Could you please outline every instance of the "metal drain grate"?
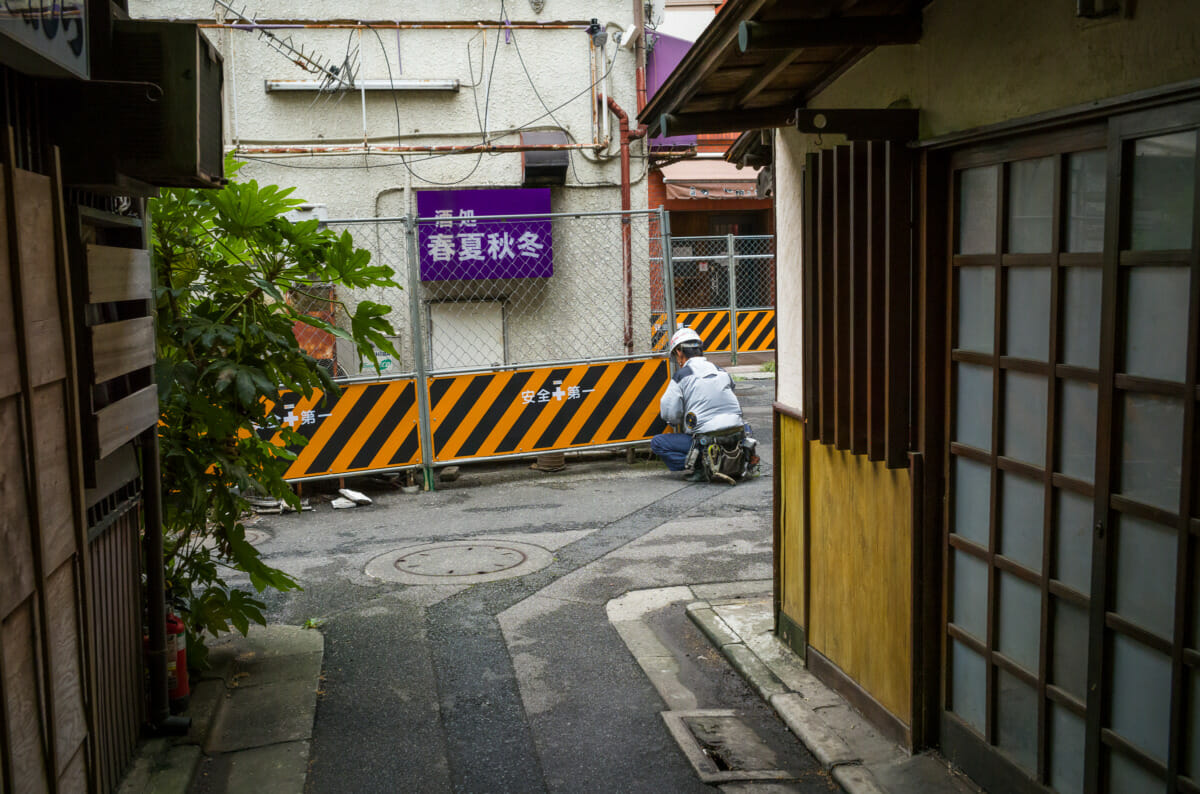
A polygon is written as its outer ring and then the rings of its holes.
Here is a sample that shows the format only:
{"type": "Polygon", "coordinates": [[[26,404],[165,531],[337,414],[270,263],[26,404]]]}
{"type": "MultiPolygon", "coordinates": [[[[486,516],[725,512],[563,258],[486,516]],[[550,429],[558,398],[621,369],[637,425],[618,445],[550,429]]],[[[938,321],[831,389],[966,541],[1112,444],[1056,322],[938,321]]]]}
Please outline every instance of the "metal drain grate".
{"type": "Polygon", "coordinates": [[[796,780],[798,771],[784,768],[787,764],[770,744],[751,724],[741,712],[726,709],[662,712],[662,717],[702,782],[717,783],[747,780],[796,780]]]}

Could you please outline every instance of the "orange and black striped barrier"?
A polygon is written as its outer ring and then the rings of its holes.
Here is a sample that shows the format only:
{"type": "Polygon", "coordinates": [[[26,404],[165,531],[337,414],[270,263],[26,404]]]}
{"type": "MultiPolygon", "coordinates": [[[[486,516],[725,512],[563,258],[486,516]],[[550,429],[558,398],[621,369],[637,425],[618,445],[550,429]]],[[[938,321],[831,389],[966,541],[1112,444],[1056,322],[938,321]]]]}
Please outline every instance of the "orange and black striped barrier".
{"type": "Polygon", "coordinates": [[[662,358],[435,377],[430,380],[430,403],[434,461],[440,463],[616,444],[648,439],[666,427],[658,415],[660,398],[670,378],[668,363],[662,358]]]}
{"type": "MultiPolygon", "coordinates": [[[[704,351],[711,353],[727,353],[732,351],[732,341],[729,310],[716,309],[712,310],[682,311],[676,313],[676,327],[687,325],[701,336],[704,351]]],[[[737,311],[738,325],[737,352],[769,352],[775,350],[775,309],[753,309],[737,311]]],[[[665,350],[671,333],[665,322],[666,316],[661,313],[654,315],[652,333],[654,350],[665,350]]]]}
{"type": "MultiPolygon", "coordinates": [[[[328,397],[318,390],[309,399],[290,392],[283,392],[271,410],[279,424],[287,426],[309,439],[305,446],[293,449],[297,456],[285,474],[285,479],[296,480],[378,471],[420,465],[421,455],[415,379],[343,384],[339,396],[328,397]]],[[[260,428],[260,436],[269,437],[281,445],[280,434],[260,428]]]]}
{"type": "Polygon", "coordinates": [[[776,349],[776,311],[772,309],[754,309],[737,311],[738,335],[738,352],[770,352],[776,349]]]}

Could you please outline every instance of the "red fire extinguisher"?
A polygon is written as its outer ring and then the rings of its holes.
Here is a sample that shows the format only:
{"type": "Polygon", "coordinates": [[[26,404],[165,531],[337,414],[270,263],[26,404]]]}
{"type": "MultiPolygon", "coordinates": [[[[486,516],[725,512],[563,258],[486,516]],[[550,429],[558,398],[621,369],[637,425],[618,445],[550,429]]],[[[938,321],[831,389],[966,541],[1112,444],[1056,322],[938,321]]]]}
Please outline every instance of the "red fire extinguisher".
{"type": "Polygon", "coordinates": [[[177,714],[187,709],[190,692],[188,678],[187,665],[185,625],[181,619],[169,613],[166,618],[167,662],[167,681],[171,712],[177,714]]]}

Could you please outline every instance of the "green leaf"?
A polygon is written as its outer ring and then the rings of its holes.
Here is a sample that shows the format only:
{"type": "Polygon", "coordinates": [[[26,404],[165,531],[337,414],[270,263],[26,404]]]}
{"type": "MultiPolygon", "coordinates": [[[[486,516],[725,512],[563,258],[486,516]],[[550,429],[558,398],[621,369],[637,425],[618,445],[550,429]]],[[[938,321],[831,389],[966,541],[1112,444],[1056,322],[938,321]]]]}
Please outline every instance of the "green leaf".
{"type": "Polygon", "coordinates": [[[262,623],[264,604],[252,595],[267,589],[286,591],[300,587],[294,577],[265,563],[246,536],[239,518],[246,506],[241,494],[260,491],[299,507],[299,500],[283,476],[305,438],[288,427],[278,428],[266,409],[278,401],[281,387],[308,396],[317,388],[332,396],[339,390],[328,371],[317,366],[296,340],[296,325],[315,327],[349,341],[360,354],[372,358],[376,348],[392,353],[389,308],[367,300],[357,304],[346,328],[306,315],[290,297],[311,292],[314,278],[343,292],[368,287],[397,287],[392,269],[371,263],[371,253],[356,246],[352,234],[324,231],[316,221],[290,222],[283,215],[300,203],[290,188],[237,179],[242,164],[227,156],[226,173],[231,180],[224,188],[208,190],[166,189],[151,201],[151,251],[156,274],[156,372],[162,421],[159,427],[165,560],[171,603],[188,625],[189,646],[204,651],[199,635],[247,630],[251,621],[262,623]],[[287,450],[259,437],[255,426],[290,445],[287,450]],[[233,573],[249,585],[232,585],[224,578],[233,573]]]}

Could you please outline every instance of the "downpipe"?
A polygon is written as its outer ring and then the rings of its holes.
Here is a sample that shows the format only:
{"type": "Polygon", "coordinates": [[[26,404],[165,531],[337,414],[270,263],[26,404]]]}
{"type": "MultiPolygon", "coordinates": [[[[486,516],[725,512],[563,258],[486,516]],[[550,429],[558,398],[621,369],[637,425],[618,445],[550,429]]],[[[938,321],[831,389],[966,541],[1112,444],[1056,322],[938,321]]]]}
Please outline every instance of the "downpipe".
{"type": "Polygon", "coordinates": [[[633,310],[632,232],[629,214],[631,205],[630,142],[644,137],[647,133],[647,126],[643,125],[631,130],[628,115],[610,95],[607,99],[608,109],[618,118],[620,151],[621,188],[623,276],[625,295],[625,314],[624,343],[627,354],[633,353],[633,310]]]}

